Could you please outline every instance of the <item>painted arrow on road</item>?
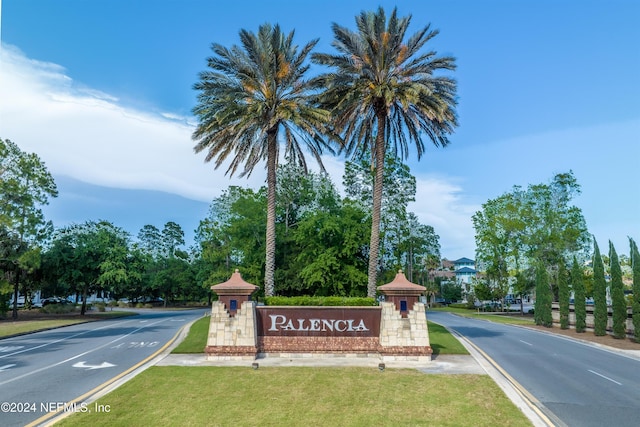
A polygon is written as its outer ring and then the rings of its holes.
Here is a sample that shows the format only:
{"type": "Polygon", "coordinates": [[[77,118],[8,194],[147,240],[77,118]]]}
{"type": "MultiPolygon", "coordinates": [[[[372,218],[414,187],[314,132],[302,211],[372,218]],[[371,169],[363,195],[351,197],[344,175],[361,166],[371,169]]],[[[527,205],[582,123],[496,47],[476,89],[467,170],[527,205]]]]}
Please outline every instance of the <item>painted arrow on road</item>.
{"type": "Polygon", "coordinates": [[[80,361],[82,362],[78,362],[71,366],[78,368],[84,368],[88,370],[100,369],[105,368],[116,366],[116,365],[106,362],[101,363],[103,364],[97,365],[89,365],[84,361],[80,361]]]}

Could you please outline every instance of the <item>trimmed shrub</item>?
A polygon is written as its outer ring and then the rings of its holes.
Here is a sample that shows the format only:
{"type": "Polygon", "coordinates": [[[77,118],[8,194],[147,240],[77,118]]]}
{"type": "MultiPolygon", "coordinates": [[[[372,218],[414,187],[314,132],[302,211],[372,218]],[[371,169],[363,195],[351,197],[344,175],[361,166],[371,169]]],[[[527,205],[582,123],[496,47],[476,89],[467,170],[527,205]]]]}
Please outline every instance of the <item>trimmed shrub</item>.
{"type": "Polygon", "coordinates": [[[76,306],[73,304],[50,304],[40,309],[43,313],[52,314],[62,314],[71,313],[76,310],[76,306]]]}
{"type": "Polygon", "coordinates": [[[468,303],[453,303],[448,306],[452,308],[471,309],[475,309],[475,306],[472,305],[471,308],[468,303]]]}
{"type": "Polygon", "coordinates": [[[356,297],[346,297],[332,296],[328,297],[306,296],[289,297],[275,296],[270,297],[265,297],[265,305],[272,306],[376,306],[377,302],[374,298],[356,297]]]}
{"type": "Polygon", "coordinates": [[[536,325],[541,325],[547,327],[552,327],[552,298],[548,275],[545,266],[539,263],[536,269],[536,275],[535,279],[536,287],[536,299],[534,309],[534,318],[536,325]]]}
{"type": "Polygon", "coordinates": [[[598,246],[594,236],[593,274],[594,280],[593,298],[594,302],[594,334],[597,336],[605,336],[608,318],[608,309],[606,299],[606,284],[603,260],[598,246]]]}
{"type": "Polygon", "coordinates": [[[637,244],[633,239],[629,238],[630,242],[630,250],[632,263],[633,279],[633,284],[632,291],[633,296],[632,303],[632,316],[634,328],[634,337],[635,341],[640,343],[640,253],[637,244]]]}
{"type": "Polygon", "coordinates": [[[561,329],[569,329],[570,300],[570,295],[568,279],[568,273],[563,259],[559,264],[558,277],[559,301],[560,325],[561,329]]]}
{"type": "Polygon", "coordinates": [[[571,286],[574,292],[575,331],[578,332],[585,332],[586,328],[586,303],[585,294],[584,277],[583,272],[578,262],[576,257],[574,257],[571,272],[571,286]]]}
{"type": "Polygon", "coordinates": [[[626,330],[627,306],[623,287],[621,267],[617,253],[612,242],[609,241],[610,249],[609,255],[610,257],[611,287],[611,292],[613,316],[613,336],[617,339],[622,339],[626,338],[626,330]]]}

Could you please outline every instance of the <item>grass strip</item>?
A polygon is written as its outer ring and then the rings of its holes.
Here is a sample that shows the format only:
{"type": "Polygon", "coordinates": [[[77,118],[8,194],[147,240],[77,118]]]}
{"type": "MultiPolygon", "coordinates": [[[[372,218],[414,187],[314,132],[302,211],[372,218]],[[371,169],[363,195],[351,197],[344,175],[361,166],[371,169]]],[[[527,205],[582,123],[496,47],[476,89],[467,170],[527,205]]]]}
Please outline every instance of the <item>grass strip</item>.
{"type": "Polygon", "coordinates": [[[107,426],[112,427],[138,425],[169,426],[331,426],[396,426],[400,425],[423,426],[531,426],[528,420],[487,375],[426,375],[416,370],[388,369],[382,372],[372,368],[262,368],[255,370],[245,367],[185,367],[169,366],[150,368],[108,395],[89,405],[90,412],[74,414],[60,422],[61,426],[107,426]]]}
{"type": "Polygon", "coordinates": [[[76,324],[79,323],[86,322],[86,319],[53,319],[49,320],[44,320],[12,321],[4,321],[0,323],[0,337],[4,337],[31,332],[76,324]]]}
{"type": "Polygon", "coordinates": [[[513,312],[501,314],[486,313],[462,308],[433,308],[428,311],[444,311],[453,313],[465,317],[484,320],[488,320],[493,322],[505,324],[526,325],[534,325],[535,323],[533,317],[525,317],[516,312],[513,312]]]}
{"type": "Polygon", "coordinates": [[[55,319],[23,320],[18,319],[17,321],[6,320],[0,321],[0,338],[5,337],[55,328],[59,327],[68,326],[89,321],[138,315],[134,312],[120,311],[113,311],[111,312],[93,312],[85,316],[78,316],[55,319]]]}
{"type": "Polygon", "coordinates": [[[204,353],[205,346],[207,345],[207,339],[210,321],[210,316],[205,316],[194,322],[191,326],[187,336],[171,353],[204,353]]]}
{"type": "Polygon", "coordinates": [[[469,354],[465,347],[460,342],[460,341],[451,334],[441,325],[428,321],[428,327],[430,344],[432,348],[434,356],[445,354],[469,354]]]}

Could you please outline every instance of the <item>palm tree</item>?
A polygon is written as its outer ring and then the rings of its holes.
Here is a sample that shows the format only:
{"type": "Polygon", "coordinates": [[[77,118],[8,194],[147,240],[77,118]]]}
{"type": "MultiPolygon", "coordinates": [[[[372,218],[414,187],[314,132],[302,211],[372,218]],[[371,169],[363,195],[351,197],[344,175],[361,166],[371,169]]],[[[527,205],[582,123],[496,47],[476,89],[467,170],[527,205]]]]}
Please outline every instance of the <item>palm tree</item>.
{"type": "Polygon", "coordinates": [[[200,73],[194,89],[199,91],[197,104],[193,111],[199,122],[192,136],[197,143],[194,149],[196,153],[207,150],[205,161],[215,160],[215,169],[219,167],[232,155],[226,173],[232,176],[243,162],[244,169],[239,176],[248,176],[260,161],[267,160],[267,217],[266,240],[265,295],[270,296],[274,293],[276,169],[279,158],[281,135],[285,143],[284,154],[292,162],[306,169],[304,148],[314,156],[323,170],[320,154],[324,148],[333,151],[323,138],[320,131],[329,118],[329,112],[313,105],[311,100],[317,91],[314,83],[304,78],[309,66],[305,64],[306,58],[318,40],[307,43],[300,51],[293,43],[294,31],[285,36],[278,25],[265,24],[260,26],[257,34],[244,30],[239,31],[241,46],[234,45],[230,49],[214,43],[211,47],[215,55],[207,59],[209,70],[200,73]]]}
{"type": "Polygon", "coordinates": [[[437,146],[446,146],[449,142],[448,137],[457,125],[456,104],[456,81],[435,72],[455,69],[455,59],[451,57],[438,57],[434,51],[419,53],[420,49],[439,32],[428,25],[405,41],[405,35],[412,16],[398,18],[395,8],[387,21],[384,10],[380,7],[377,12],[363,12],[356,17],[357,33],[333,23],[334,40],[332,44],[339,54],[312,54],[312,61],[336,69],[317,78],[325,88],[320,104],[332,112],[333,120],[332,125],[344,140],[343,151],[356,157],[370,151],[372,167],[375,171],[368,279],[368,296],[375,296],[379,245],[380,214],[385,153],[389,150],[402,159],[408,156],[408,143],[414,143],[419,160],[425,151],[423,139],[427,139],[437,146]]]}

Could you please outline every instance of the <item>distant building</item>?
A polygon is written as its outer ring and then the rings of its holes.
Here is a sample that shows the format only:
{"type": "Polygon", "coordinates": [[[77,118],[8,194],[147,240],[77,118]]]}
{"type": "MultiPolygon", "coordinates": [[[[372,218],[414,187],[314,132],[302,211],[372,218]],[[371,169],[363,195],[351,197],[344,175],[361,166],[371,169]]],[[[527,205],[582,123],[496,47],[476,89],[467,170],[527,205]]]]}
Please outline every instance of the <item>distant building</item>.
{"type": "Polygon", "coordinates": [[[441,261],[441,270],[454,270],[455,268],[454,262],[447,259],[448,258],[443,258],[441,261]]]}
{"type": "Polygon", "coordinates": [[[453,262],[454,263],[454,267],[456,282],[460,283],[471,284],[472,280],[477,274],[475,267],[475,261],[468,258],[463,257],[453,262]]]}

